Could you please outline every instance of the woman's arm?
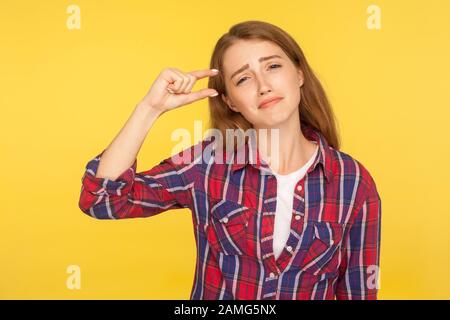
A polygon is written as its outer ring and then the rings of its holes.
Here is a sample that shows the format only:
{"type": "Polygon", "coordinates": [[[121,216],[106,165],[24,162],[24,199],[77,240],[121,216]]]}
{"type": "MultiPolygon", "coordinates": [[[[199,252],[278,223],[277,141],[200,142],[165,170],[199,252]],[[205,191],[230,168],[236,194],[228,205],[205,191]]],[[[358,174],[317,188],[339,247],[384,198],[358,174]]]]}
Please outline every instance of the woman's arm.
{"type": "Polygon", "coordinates": [[[102,154],[96,175],[99,178],[107,178],[111,180],[116,180],[119,175],[132,166],[143,143],[146,136],[156,120],[161,115],[161,111],[151,106],[139,103],[119,133],[102,154]]]}
{"type": "Polygon", "coordinates": [[[170,110],[216,94],[217,92],[213,89],[206,88],[196,92],[190,93],[197,79],[219,74],[213,70],[202,70],[185,73],[177,69],[171,68],[163,70],[152,85],[148,93],[136,107],[134,111],[124,126],[102,155],[96,177],[114,180],[123,172],[132,165],[148,132],[158,117],[163,113],[170,110]]]}
{"type": "MultiPolygon", "coordinates": [[[[195,166],[191,164],[174,162],[171,157],[164,159],[152,169],[136,174],[137,154],[148,132],[158,117],[163,113],[167,111],[213,95],[217,95],[216,90],[207,88],[194,92],[190,92],[196,80],[203,77],[216,75],[218,73],[211,70],[201,70],[185,74],[175,69],[165,69],[160,74],[145,97],[138,104],[122,129],[109,146],[88,163],[82,179],[82,185],[79,203],[80,210],[97,219],[118,219],[150,216],[171,209],[190,207],[192,198],[192,184],[195,174],[195,166]]],[[[180,154],[186,151],[194,154],[195,146],[191,146],[189,150],[183,150],[180,154]]]]}

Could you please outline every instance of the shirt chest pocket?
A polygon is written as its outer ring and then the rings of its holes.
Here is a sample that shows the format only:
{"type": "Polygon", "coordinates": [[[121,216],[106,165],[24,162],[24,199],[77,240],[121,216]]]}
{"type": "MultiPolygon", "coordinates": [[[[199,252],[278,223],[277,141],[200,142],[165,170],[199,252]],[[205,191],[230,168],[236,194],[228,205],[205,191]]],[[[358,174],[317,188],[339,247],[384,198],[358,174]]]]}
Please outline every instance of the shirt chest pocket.
{"type": "Polygon", "coordinates": [[[337,273],[340,262],[340,250],[343,233],[343,225],[335,222],[310,222],[308,227],[310,232],[308,243],[305,251],[304,258],[301,264],[301,270],[314,275],[319,275],[328,274],[332,275],[337,273]]]}
{"type": "Polygon", "coordinates": [[[248,230],[250,218],[255,214],[256,210],[251,208],[245,207],[238,203],[227,200],[218,200],[212,202],[208,224],[206,227],[206,233],[209,244],[213,249],[226,255],[243,255],[246,251],[248,236],[249,238],[248,230]]]}

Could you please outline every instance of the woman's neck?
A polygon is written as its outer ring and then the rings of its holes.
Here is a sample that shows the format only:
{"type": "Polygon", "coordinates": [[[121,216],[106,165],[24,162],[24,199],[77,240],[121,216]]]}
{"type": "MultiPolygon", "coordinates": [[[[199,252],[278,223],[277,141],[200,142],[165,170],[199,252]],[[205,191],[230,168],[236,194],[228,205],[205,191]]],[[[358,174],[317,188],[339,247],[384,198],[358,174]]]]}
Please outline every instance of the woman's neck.
{"type": "Polygon", "coordinates": [[[272,171],[278,174],[288,174],[297,170],[306,164],[314,153],[317,147],[317,144],[305,138],[300,128],[299,120],[297,126],[294,121],[290,127],[289,125],[276,128],[267,129],[267,134],[262,133],[258,128],[257,131],[257,138],[258,150],[261,158],[268,164],[272,171]]]}

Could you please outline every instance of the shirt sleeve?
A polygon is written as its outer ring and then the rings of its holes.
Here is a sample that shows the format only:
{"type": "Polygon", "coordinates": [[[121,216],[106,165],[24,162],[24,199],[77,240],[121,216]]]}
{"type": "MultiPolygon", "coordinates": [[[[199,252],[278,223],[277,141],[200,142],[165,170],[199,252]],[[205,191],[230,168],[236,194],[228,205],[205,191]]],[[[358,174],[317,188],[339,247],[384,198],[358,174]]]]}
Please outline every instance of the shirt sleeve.
{"type": "MultiPolygon", "coordinates": [[[[81,211],[96,219],[122,219],[152,216],[170,209],[190,208],[192,204],[193,183],[187,183],[187,181],[193,181],[196,169],[194,163],[187,161],[180,164],[171,157],[163,160],[157,165],[147,171],[136,173],[137,162],[135,158],[133,165],[114,180],[95,177],[101,157],[105,151],[103,151],[87,163],[85,172],[81,180],[82,182],[81,191],[78,204],[81,211]]],[[[185,149],[177,155],[182,155],[185,149]]]]}
{"type": "Polygon", "coordinates": [[[364,199],[357,212],[354,222],[350,228],[342,253],[342,258],[337,282],[336,295],[336,300],[376,300],[379,287],[380,247],[381,217],[381,200],[373,180],[370,176],[368,190],[364,199]]]}

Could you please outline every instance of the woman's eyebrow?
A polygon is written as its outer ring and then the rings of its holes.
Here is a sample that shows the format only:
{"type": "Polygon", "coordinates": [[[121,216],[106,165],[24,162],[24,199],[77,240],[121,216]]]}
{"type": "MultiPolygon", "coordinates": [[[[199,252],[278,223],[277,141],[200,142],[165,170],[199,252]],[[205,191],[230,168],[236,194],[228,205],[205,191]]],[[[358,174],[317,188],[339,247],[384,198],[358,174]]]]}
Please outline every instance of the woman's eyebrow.
{"type": "MultiPolygon", "coordinates": [[[[246,64],[240,68],[236,71],[230,76],[230,80],[236,75],[240,73],[248,68],[249,68],[249,64],[246,64]]],[[[260,63],[261,62],[277,57],[278,58],[282,58],[278,55],[270,55],[272,56],[261,57],[258,59],[260,63]]]]}

